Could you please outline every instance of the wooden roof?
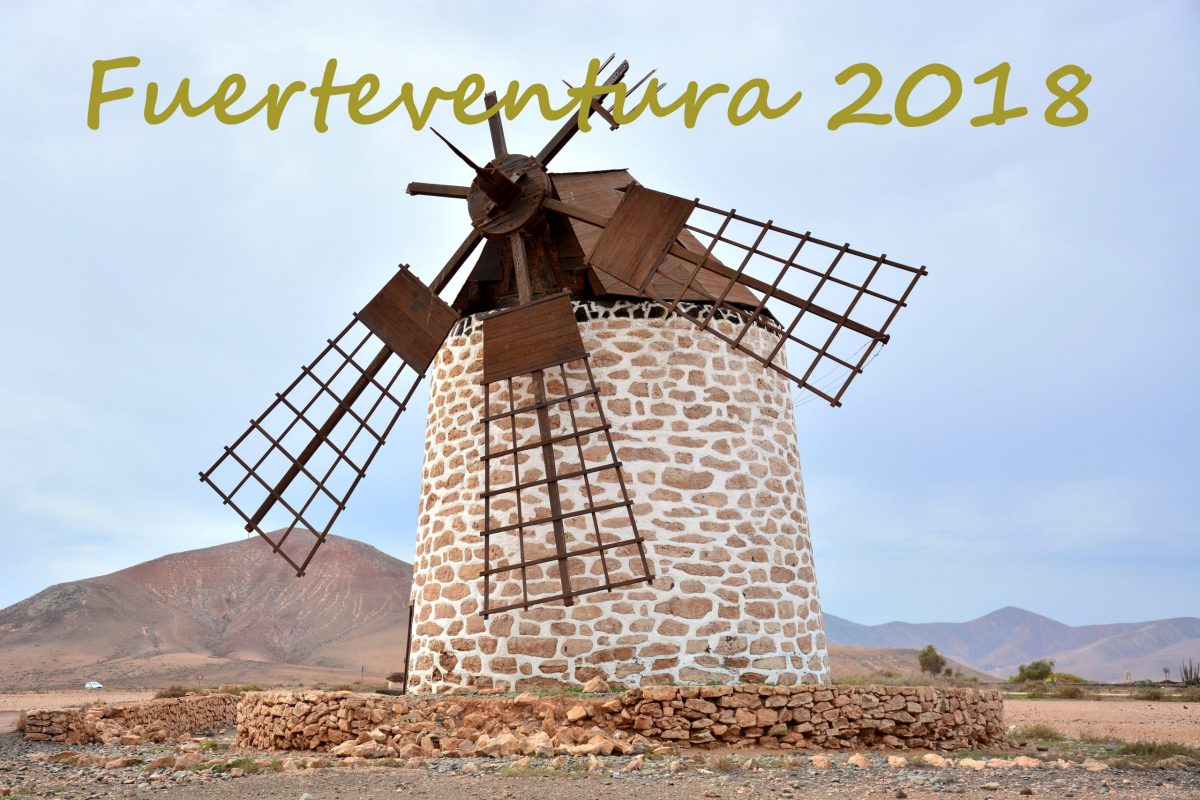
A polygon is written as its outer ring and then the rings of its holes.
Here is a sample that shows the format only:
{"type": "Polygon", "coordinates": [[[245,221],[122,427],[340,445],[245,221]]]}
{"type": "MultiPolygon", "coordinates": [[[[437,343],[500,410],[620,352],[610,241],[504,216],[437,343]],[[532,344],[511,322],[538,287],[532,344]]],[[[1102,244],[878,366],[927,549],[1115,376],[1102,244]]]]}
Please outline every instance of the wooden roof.
{"type": "MultiPolygon", "coordinates": [[[[550,179],[558,198],[564,202],[579,205],[595,213],[611,218],[623,196],[621,189],[636,181],[627,170],[616,170],[551,174],[550,179]]],[[[664,300],[675,300],[683,284],[687,282],[696,266],[669,254],[649,284],[650,292],[664,300]]],[[[688,301],[708,301],[721,295],[727,282],[718,276],[702,270],[694,281],[702,291],[689,289],[681,299],[688,301]]],[[[595,281],[605,294],[614,296],[639,297],[645,296],[632,286],[600,270],[592,270],[595,281]]],[[[583,253],[590,254],[600,237],[602,229],[571,218],[569,223],[583,253]]],[[[760,299],[753,293],[739,285],[732,288],[726,298],[727,302],[756,307],[760,299]]],[[[702,255],[706,249],[689,231],[683,230],[678,241],[687,249],[702,255]]]]}

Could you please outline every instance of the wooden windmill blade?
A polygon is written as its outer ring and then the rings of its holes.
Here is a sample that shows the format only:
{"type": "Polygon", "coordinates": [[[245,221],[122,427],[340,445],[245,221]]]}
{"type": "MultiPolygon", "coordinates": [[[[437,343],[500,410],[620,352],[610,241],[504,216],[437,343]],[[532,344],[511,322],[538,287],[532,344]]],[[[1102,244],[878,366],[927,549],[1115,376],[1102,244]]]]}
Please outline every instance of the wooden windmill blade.
{"type": "Polygon", "coordinates": [[[543,207],[603,229],[586,255],[589,264],[652,299],[837,407],[848,387],[880,345],[889,342],[888,328],[925,270],[828,241],[700,203],[631,184],[610,218],[561,200],[547,199],[543,207]],[[683,297],[698,298],[700,303],[680,302],[683,297]],[[794,361],[789,363],[788,344],[794,361]]]}
{"type": "Polygon", "coordinates": [[[409,401],[458,315],[404,266],[299,375],[201,476],[242,518],[247,531],[257,532],[302,576],[409,401]]]}
{"type": "Polygon", "coordinates": [[[483,326],[484,521],[483,616],[556,601],[572,606],[578,596],[654,580],[633,512],[633,506],[568,293],[563,293],[528,302],[485,319],[483,326]]]}

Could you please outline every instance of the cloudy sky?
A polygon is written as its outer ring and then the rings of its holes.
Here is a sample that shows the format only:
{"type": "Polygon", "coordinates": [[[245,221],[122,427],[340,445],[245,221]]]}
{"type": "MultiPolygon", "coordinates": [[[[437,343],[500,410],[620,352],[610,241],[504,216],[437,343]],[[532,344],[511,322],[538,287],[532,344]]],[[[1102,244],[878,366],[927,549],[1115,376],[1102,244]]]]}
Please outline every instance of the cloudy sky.
{"type": "MultiPolygon", "coordinates": [[[[837,410],[815,401],[796,407],[820,584],[826,610],[861,622],[965,620],[1010,604],[1079,624],[1200,614],[1198,272],[1200,12],[1194,3],[762,3],[731,11],[731,3],[161,3],[0,3],[3,188],[0,219],[0,532],[6,569],[0,578],[0,607],[54,583],[105,573],[161,554],[239,539],[245,533],[196,476],[403,261],[428,279],[467,230],[461,204],[404,195],[407,181],[465,182],[463,167],[429,132],[414,132],[402,116],[359,127],[333,102],[328,133],[313,131],[313,98],[297,96],[273,133],[259,119],[237,126],[179,116],[153,127],[140,116],[148,80],[170,93],[187,76],[201,98],[231,71],[245,74],[253,92],[272,82],[318,82],[327,59],[337,57],[341,78],[376,72],[388,97],[404,82],[452,87],[473,71],[495,84],[578,81],[589,58],[617,51],[637,75],[654,66],[670,87],[767,78],[780,98],[800,89],[804,99],[785,117],[732,127],[717,102],[688,130],[677,116],[579,136],[554,164],[558,170],[628,167],[643,183],[930,268],[887,347],[837,410]],[[824,122],[859,93],[862,80],[840,87],[833,77],[856,61],[877,65],[885,83],[867,111],[888,111],[905,76],[934,61],[963,75],[963,98],[947,117],[927,127],[849,125],[831,133],[824,122]],[[1060,128],[1045,123],[1046,75],[1067,63],[1091,73],[1086,123],[1060,128]],[[118,75],[135,97],[105,106],[99,131],[85,126],[92,61],[130,55],[143,63],[118,75]],[[968,120],[991,109],[993,85],[971,80],[1002,61],[1012,64],[1007,98],[1030,113],[1003,126],[972,127],[968,120]]],[[[407,415],[342,518],[340,532],[411,560],[424,419],[407,415]]],[[[534,152],[557,127],[529,112],[507,127],[510,148],[534,152]]],[[[442,108],[432,122],[479,159],[489,152],[486,126],[462,127],[442,108]]],[[[938,104],[937,80],[912,95],[914,109],[938,104]]]]}

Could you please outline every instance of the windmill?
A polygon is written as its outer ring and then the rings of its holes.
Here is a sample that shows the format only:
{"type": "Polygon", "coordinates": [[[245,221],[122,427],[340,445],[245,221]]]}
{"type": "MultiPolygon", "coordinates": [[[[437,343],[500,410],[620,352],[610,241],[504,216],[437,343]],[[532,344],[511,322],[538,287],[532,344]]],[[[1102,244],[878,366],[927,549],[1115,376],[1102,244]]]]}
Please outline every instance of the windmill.
{"type": "MultiPolygon", "coordinates": [[[[410,183],[409,194],[465,200],[472,228],[429,285],[403,266],[200,478],[302,576],[431,365],[470,385],[461,396],[431,389],[431,424],[426,447],[426,495],[436,446],[455,459],[449,468],[477,478],[450,480],[458,511],[463,487],[471,489],[472,531],[434,526],[419,536],[413,600],[428,599],[415,640],[431,686],[455,671],[479,672],[484,661],[448,652],[473,648],[463,634],[505,636],[513,621],[485,630],[484,621],[547,606],[574,607],[588,595],[658,601],[637,586],[672,588],[676,578],[660,570],[644,536],[636,496],[642,484],[622,456],[621,431],[604,409],[620,401],[603,390],[614,374],[592,366],[597,347],[584,345],[588,336],[611,337],[588,323],[597,308],[619,307],[623,329],[685,327],[688,341],[762,386],[775,415],[790,425],[792,396],[785,384],[838,407],[850,384],[888,337],[888,328],[925,270],[689,199],[643,187],[625,170],[549,174],[548,165],[579,129],[573,117],[533,156],[509,153],[499,115],[489,118],[494,158],[482,166],[442,138],[475,175],[469,185],[410,183]],[[439,295],[483,243],[481,252],[457,296],[448,302],[439,295]],[[483,344],[478,359],[449,345],[473,338],[483,344]],[[455,586],[452,612],[434,585],[464,584],[455,586]],[[475,616],[444,627],[434,617],[475,616]],[[446,559],[471,566],[449,570],[446,559]],[[445,641],[421,653],[439,635],[445,641]]],[[[513,668],[522,675],[562,657],[556,646],[513,642],[513,668]]],[[[794,471],[795,480],[764,478],[768,485],[800,495],[798,458],[793,465],[761,472],[794,471]]],[[[794,572],[799,562],[810,564],[806,520],[795,541],[805,551],[800,562],[772,555],[794,572]]],[[[730,396],[723,388],[704,387],[705,371],[692,370],[688,379],[709,397],[730,396]]],[[[734,627],[700,658],[738,648],[734,627]]],[[[550,617],[526,614],[514,636],[533,630],[550,617]]],[[[629,64],[622,62],[604,81],[610,86],[623,80],[629,64]]],[[[600,648],[611,638],[584,626],[600,648]]],[[[599,99],[588,111],[613,120],[599,99]]],[[[653,416],[656,403],[637,400],[636,407],[653,416]]],[[[609,647],[609,661],[635,653],[609,647]]],[[[812,639],[823,653],[818,617],[812,639]]]]}

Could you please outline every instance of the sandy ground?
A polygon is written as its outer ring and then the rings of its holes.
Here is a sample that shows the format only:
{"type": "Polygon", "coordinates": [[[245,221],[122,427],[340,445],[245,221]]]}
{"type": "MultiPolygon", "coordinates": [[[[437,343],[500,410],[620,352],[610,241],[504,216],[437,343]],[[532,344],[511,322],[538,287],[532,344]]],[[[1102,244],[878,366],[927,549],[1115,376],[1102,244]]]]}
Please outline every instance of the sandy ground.
{"type": "Polygon", "coordinates": [[[1130,741],[1173,741],[1200,747],[1200,704],[1179,702],[1153,702],[1129,700],[1098,701],[1092,700],[1005,700],[1004,716],[1006,724],[1024,727],[1036,724],[1048,725],[1073,738],[1079,738],[1084,735],[1115,738],[1130,741]]]}

